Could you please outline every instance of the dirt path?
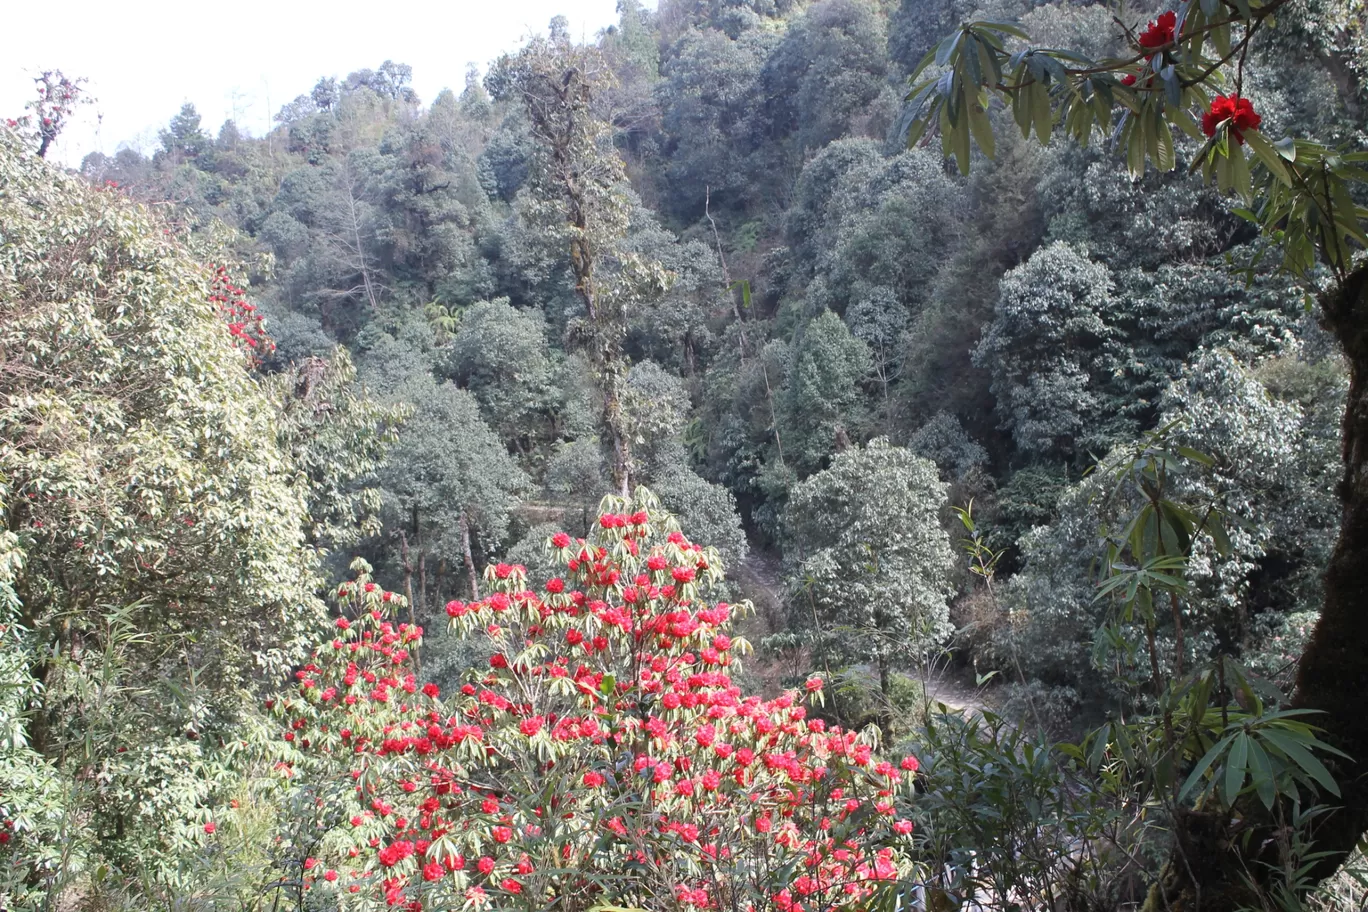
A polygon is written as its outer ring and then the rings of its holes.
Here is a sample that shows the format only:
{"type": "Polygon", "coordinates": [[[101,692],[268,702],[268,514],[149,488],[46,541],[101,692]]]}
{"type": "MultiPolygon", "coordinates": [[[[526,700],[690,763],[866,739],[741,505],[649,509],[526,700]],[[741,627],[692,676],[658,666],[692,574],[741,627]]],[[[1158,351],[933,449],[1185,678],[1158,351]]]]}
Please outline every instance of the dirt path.
{"type": "MultiPolygon", "coordinates": [[[[765,634],[779,632],[787,628],[788,620],[783,600],[782,569],[779,557],[774,553],[752,547],[740,565],[730,569],[729,574],[742,594],[754,603],[757,612],[751,622],[756,639],[765,634]]],[[[974,682],[972,678],[948,668],[939,667],[925,672],[908,671],[909,675],[922,681],[930,706],[940,702],[953,711],[975,713],[995,708],[991,699],[974,682]]]]}
{"type": "Polygon", "coordinates": [[[755,620],[759,627],[758,634],[776,633],[787,629],[787,619],[782,596],[782,570],[779,557],[771,552],[764,551],[752,546],[739,566],[728,568],[728,575],[735,583],[741,594],[752,601],[756,610],[755,620]]]}
{"type": "Polygon", "coordinates": [[[963,713],[980,713],[986,709],[991,710],[996,709],[983,689],[977,688],[971,680],[948,669],[939,669],[931,672],[922,678],[928,703],[933,706],[938,703],[943,704],[952,711],[963,713]]]}

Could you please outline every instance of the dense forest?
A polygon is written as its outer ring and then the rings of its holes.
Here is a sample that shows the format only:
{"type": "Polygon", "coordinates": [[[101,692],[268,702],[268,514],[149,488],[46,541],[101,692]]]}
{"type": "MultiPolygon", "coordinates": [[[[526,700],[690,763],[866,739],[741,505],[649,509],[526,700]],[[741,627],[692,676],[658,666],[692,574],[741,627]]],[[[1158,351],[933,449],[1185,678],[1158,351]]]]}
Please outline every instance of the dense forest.
{"type": "Polygon", "coordinates": [[[1366,587],[1346,580],[1356,493],[1360,314],[1367,52],[1363,5],[1332,0],[1190,0],[1181,6],[982,0],[619,0],[619,24],[576,44],[565,20],[431,100],[419,98],[404,63],[324,78],[279,110],[266,136],[204,122],[192,103],[170,117],[156,149],[91,155],[67,172],[42,159],[81,86],[45,73],[30,113],[0,128],[0,808],[0,908],[87,909],[857,909],[1192,910],[1363,908],[1368,868],[1354,849],[1368,821],[1363,722],[1335,722],[1368,681],[1361,621],[1328,626],[1366,587]],[[1315,665],[1316,647],[1359,656],[1315,665]]]}

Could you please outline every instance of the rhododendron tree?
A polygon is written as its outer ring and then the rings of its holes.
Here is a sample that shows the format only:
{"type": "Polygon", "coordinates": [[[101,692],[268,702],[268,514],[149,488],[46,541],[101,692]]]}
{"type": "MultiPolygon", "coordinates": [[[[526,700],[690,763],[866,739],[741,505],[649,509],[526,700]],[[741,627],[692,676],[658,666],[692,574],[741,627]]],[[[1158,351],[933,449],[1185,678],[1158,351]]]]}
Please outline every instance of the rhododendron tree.
{"type": "Polygon", "coordinates": [[[58,69],[45,70],[34,77],[35,97],[24,105],[28,113],[16,118],[6,118],[5,125],[36,141],[37,145],[36,153],[40,158],[44,157],[78,105],[87,103],[91,100],[85,93],[86,80],[82,78],[72,79],[66,76],[58,69]]]}
{"type": "Polygon", "coordinates": [[[224,319],[235,344],[246,352],[252,364],[257,365],[275,349],[274,343],[266,333],[264,318],[255,305],[245,299],[245,291],[234,283],[227,267],[220,265],[211,265],[211,284],[209,300],[215,303],[224,319]]]}
{"type": "Polygon", "coordinates": [[[565,573],[532,587],[522,566],[487,567],[488,597],[446,606],[453,634],[486,639],[494,651],[487,667],[472,669],[458,692],[444,697],[415,677],[408,658],[424,631],[390,618],[403,599],[373,584],[363,561],[337,593],[341,611],[334,635],[297,674],[294,692],[273,704],[283,724],[281,768],[299,787],[319,796],[317,855],[303,861],[305,886],[373,903],[412,908],[586,908],[608,902],[650,908],[810,910],[859,907],[908,871],[913,826],[896,811],[911,795],[916,759],[880,760],[871,735],[841,730],[809,716],[804,702],[822,700],[822,680],[768,699],[744,693],[732,678],[750,645],[728,629],[747,606],[710,602],[706,593],[723,577],[716,551],[689,542],[644,488],[631,499],[609,498],[589,540],[556,533],[547,543],[565,573]]]}
{"type": "Polygon", "coordinates": [[[0,821],[12,821],[0,846],[0,906],[23,909],[65,905],[72,891],[90,898],[97,871],[105,889],[134,891],[163,906],[202,887],[204,879],[193,863],[206,836],[231,832],[222,817],[208,835],[202,810],[242,784],[245,743],[255,738],[258,675],[274,681],[308,654],[325,611],[320,553],[357,519],[351,496],[384,455],[383,432],[396,420],[351,386],[350,361],[316,364],[268,379],[253,371],[246,354],[269,344],[226,269],[205,267],[233,256],[217,235],[183,233],[121,192],[100,189],[39,159],[16,131],[0,125],[0,414],[0,821]],[[225,305],[244,322],[236,334],[225,305]]]}

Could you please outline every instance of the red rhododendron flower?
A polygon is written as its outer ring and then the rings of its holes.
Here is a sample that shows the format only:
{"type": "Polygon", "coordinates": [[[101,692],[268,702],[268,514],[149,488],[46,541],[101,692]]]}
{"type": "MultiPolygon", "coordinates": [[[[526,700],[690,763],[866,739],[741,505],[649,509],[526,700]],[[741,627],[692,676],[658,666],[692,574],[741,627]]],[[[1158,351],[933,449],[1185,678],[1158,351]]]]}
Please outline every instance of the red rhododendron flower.
{"type": "Polygon", "coordinates": [[[1214,136],[1221,123],[1229,121],[1231,133],[1242,146],[1244,142],[1243,130],[1257,130],[1261,123],[1262,118],[1254,109],[1250,100],[1241,97],[1218,95],[1212,101],[1210,110],[1202,117],[1202,129],[1208,137],[1214,136]]]}
{"type": "Polygon", "coordinates": [[[272,711],[300,748],[283,748],[279,768],[309,790],[306,808],[316,806],[323,786],[348,807],[337,819],[344,823],[318,867],[350,865],[348,892],[370,890],[389,907],[415,910],[458,899],[446,873],[466,869],[454,847],[477,836],[489,853],[473,865],[488,891],[462,884],[466,903],[521,908],[520,894],[550,890],[610,905],[619,898],[613,885],[588,884],[579,872],[591,867],[630,871],[633,886],[697,909],[717,910],[719,895],[737,895],[744,908],[844,912],[866,907],[879,882],[897,877],[908,846],[903,802],[912,800],[915,760],[884,761],[855,733],[807,716],[802,696],[820,700],[821,677],[771,699],[745,693],[730,675],[732,606],[704,601],[721,562],[646,508],[621,500],[586,541],[552,536],[563,575],[539,587],[516,565],[487,568],[488,596],[448,607],[453,631],[482,641],[489,664],[473,670],[443,704],[435,687],[420,685],[411,661],[423,631],[395,620],[406,600],[374,588],[361,561],[356,581],[336,590],[350,627],[333,628],[272,711]],[[682,876],[673,863],[685,845],[710,873],[682,876]],[[520,880],[541,870],[536,891],[520,880]]]}
{"type": "Polygon", "coordinates": [[[1138,36],[1138,42],[1141,48],[1149,50],[1160,48],[1172,43],[1175,37],[1176,19],[1176,12],[1169,11],[1164,13],[1150,23],[1138,36]]]}

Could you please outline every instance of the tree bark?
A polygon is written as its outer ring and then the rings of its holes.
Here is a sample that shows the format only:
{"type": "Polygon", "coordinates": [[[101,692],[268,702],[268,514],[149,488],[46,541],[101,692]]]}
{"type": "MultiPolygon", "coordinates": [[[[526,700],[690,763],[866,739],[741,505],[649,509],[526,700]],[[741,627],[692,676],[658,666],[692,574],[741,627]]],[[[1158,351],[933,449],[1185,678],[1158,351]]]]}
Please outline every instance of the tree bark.
{"type": "Polygon", "coordinates": [[[478,581],[473,559],[471,544],[469,523],[466,514],[462,512],[458,520],[458,526],[460,533],[463,558],[468,577],[472,599],[476,600],[480,599],[478,581]]]}
{"type": "Polygon", "coordinates": [[[1367,264],[1352,272],[1342,286],[1322,300],[1323,322],[1341,344],[1348,364],[1350,382],[1342,424],[1342,456],[1345,470],[1338,488],[1342,511],[1339,538],[1325,572],[1322,612],[1300,661],[1293,706],[1320,710],[1325,714],[1311,721],[1326,728],[1326,739],[1355,760],[1351,763],[1341,761],[1330,766],[1343,792],[1341,801],[1330,795],[1321,796],[1324,803],[1341,805],[1316,831],[1316,849],[1332,853],[1317,863],[1314,874],[1321,880],[1338,869],[1368,827],[1368,717],[1361,702],[1368,691],[1368,268],[1367,264]]]}
{"type": "Polygon", "coordinates": [[[413,601],[412,578],[413,569],[409,559],[409,553],[407,531],[400,530],[401,562],[404,573],[405,596],[411,606],[413,601]]]}
{"type": "MultiPolygon", "coordinates": [[[[426,610],[427,602],[426,569],[425,553],[420,540],[419,544],[418,567],[418,577],[419,583],[417,604],[426,610]]],[[[411,624],[416,625],[417,611],[415,605],[410,603],[409,619],[411,624]]]]}
{"type": "MultiPolygon", "coordinates": [[[[427,606],[427,593],[426,556],[419,533],[418,538],[418,576],[419,580],[418,597],[418,603],[425,611],[427,606]]],[[[421,674],[421,650],[418,645],[414,645],[411,650],[415,671],[421,674]]],[[[409,624],[416,628],[418,612],[413,602],[409,603],[409,624]]]]}
{"type": "Polygon", "coordinates": [[[630,443],[621,427],[621,408],[615,399],[614,403],[608,410],[607,422],[613,437],[614,456],[613,473],[615,486],[622,497],[626,498],[630,495],[631,465],[630,443]]]}

